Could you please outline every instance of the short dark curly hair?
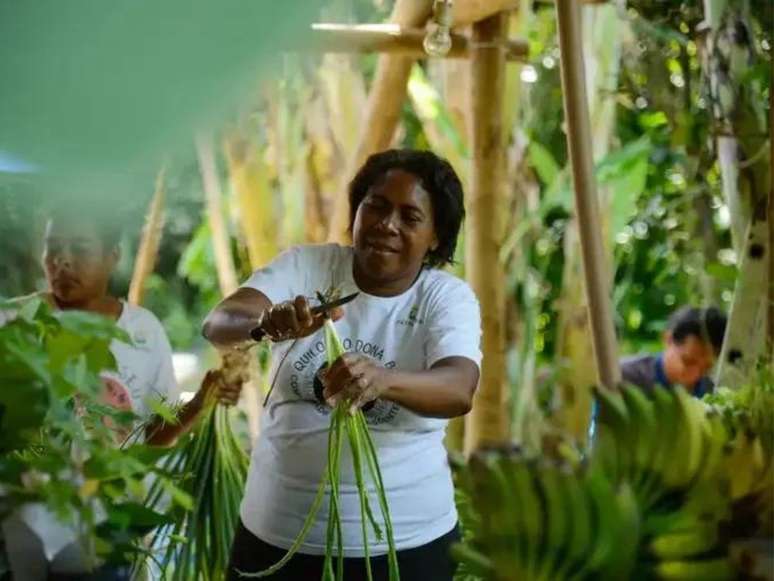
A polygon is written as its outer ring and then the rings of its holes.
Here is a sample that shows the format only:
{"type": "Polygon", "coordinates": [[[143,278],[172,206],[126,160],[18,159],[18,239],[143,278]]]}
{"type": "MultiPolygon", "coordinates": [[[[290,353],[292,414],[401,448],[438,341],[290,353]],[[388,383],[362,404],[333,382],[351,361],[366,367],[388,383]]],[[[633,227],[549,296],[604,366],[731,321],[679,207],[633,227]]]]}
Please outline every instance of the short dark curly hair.
{"type": "Polygon", "coordinates": [[[429,151],[402,149],[391,149],[371,155],[357,173],[351,182],[349,188],[350,218],[350,232],[352,231],[358,207],[370,189],[376,184],[391,170],[398,169],[414,175],[430,196],[433,212],[435,231],[439,247],[428,252],[425,261],[430,266],[436,267],[453,263],[459,231],[465,214],[463,188],[459,178],[449,162],[429,151]]]}

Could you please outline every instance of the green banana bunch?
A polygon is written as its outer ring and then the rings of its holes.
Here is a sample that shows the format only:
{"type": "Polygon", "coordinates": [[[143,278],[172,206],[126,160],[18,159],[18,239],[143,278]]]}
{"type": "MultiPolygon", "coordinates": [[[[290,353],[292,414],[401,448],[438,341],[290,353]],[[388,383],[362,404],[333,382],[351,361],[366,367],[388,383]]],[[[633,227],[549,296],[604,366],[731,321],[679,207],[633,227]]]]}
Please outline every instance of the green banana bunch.
{"type": "Polygon", "coordinates": [[[466,501],[463,525],[465,540],[452,551],[467,573],[494,581],[626,578],[634,562],[638,544],[637,503],[626,486],[617,494],[602,474],[527,458],[514,451],[489,451],[475,454],[457,482],[466,501]]]}
{"type": "Polygon", "coordinates": [[[681,389],[656,388],[649,396],[638,388],[628,387],[617,393],[606,390],[597,390],[596,394],[599,404],[597,431],[591,457],[592,467],[601,471],[614,483],[629,482],[643,510],[648,511],[671,495],[685,493],[698,483],[705,480],[718,480],[728,437],[721,418],[707,412],[705,405],[681,389]]]}
{"type": "Polygon", "coordinates": [[[599,411],[597,431],[590,459],[592,471],[604,473],[615,485],[628,484],[632,488],[640,513],[640,535],[636,571],[637,578],[652,579],[679,579],[684,572],[701,571],[709,563],[720,565],[712,578],[730,578],[727,548],[723,546],[718,534],[720,523],[729,516],[729,502],[722,485],[723,466],[729,435],[719,414],[708,411],[705,405],[681,389],[658,388],[647,394],[636,387],[626,387],[619,392],[601,391],[597,392],[599,411]]]}
{"type": "Polygon", "coordinates": [[[653,568],[653,576],[658,579],[669,581],[723,581],[735,578],[735,572],[727,558],[718,558],[698,561],[685,561],[677,560],[660,562],[653,568]]]}

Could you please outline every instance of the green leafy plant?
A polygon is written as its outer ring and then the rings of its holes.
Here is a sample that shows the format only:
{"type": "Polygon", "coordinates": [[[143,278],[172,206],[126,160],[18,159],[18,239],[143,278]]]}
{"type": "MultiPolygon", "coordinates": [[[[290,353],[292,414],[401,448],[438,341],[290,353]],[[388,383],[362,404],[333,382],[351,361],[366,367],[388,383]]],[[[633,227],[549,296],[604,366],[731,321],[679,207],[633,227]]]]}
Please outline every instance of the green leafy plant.
{"type": "Polygon", "coordinates": [[[62,523],[72,526],[87,555],[95,564],[100,560],[128,560],[131,554],[143,551],[141,539],[151,528],[167,521],[166,517],[141,505],[145,476],[156,472],[155,464],[164,452],[128,440],[120,447],[117,435],[121,429],[130,430],[138,424],[133,413],[118,411],[103,404],[100,398],[103,386],[100,374],[116,368],[110,348],[111,341],[129,341],[128,337],[110,320],[94,315],[76,312],[55,313],[42,301],[34,299],[21,303],[6,303],[0,306],[3,313],[12,313],[10,321],[0,327],[0,448],[0,518],[4,518],[25,503],[41,503],[62,523]]]}

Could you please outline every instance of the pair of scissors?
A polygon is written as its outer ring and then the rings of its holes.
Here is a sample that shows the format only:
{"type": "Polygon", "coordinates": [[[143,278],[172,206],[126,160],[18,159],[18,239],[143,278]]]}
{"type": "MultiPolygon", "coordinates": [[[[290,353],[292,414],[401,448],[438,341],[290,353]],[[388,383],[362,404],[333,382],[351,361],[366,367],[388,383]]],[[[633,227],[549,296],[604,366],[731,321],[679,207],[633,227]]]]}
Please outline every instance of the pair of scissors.
{"type": "MultiPolygon", "coordinates": [[[[310,309],[312,316],[326,315],[330,310],[348,303],[352,301],[360,294],[356,292],[338,299],[315,306],[310,309]]],[[[261,341],[266,335],[265,331],[260,327],[256,327],[250,331],[251,338],[256,341],[261,341]]]]}

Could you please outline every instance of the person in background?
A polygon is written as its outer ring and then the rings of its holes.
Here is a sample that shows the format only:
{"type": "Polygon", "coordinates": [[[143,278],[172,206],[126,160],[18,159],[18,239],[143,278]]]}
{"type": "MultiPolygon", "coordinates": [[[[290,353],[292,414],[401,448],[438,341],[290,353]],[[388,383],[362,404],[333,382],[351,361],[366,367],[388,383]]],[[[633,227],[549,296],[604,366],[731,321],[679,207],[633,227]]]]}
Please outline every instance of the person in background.
{"type": "Polygon", "coordinates": [[[680,385],[699,398],[713,390],[713,383],[707,375],[721,351],[727,320],[726,316],[716,307],[702,308],[685,306],[672,313],[663,336],[664,351],[656,354],[645,354],[625,358],[620,362],[623,382],[637,386],[650,391],[657,386],[669,387],[680,385]]]}
{"type": "MultiPolygon", "coordinates": [[[[151,414],[148,404],[155,397],[174,405],[178,398],[178,389],[173,372],[171,347],[162,325],[152,313],[141,307],[129,304],[109,293],[109,281],[120,256],[119,243],[120,233],[113,220],[85,209],[68,207],[52,212],[46,225],[42,260],[48,289],[43,292],[17,299],[20,304],[35,297],[45,300],[55,311],[80,310],[108,317],[129,335],[133,345],[113,340],[111,347],[118,369],[103,374],[104,387],[103,402],[125,411],[133,411],[139,421],[147,422],[144,437],[146,444],[168,446],[191,427],[204,407],[204,402],[210,393],[226,404],[236,403],[241,386],[227,385],[218,372],[209,372],[194,398],[177,411],[178,423],[170,424],[151,414]]],[[[17,581],[116,581],[129,579],[129,567],[104,566],[95,571],[89,571],[73,530],[62,524],[41,504],[30,503],[21,507],[2,524],[11,571],[17,581]]],[[[13,313],[0,313],[0,325],[13,317],[13,313]]],[[[126,434],[117,432],[116,439],[119,443],[126,434]]]]}

